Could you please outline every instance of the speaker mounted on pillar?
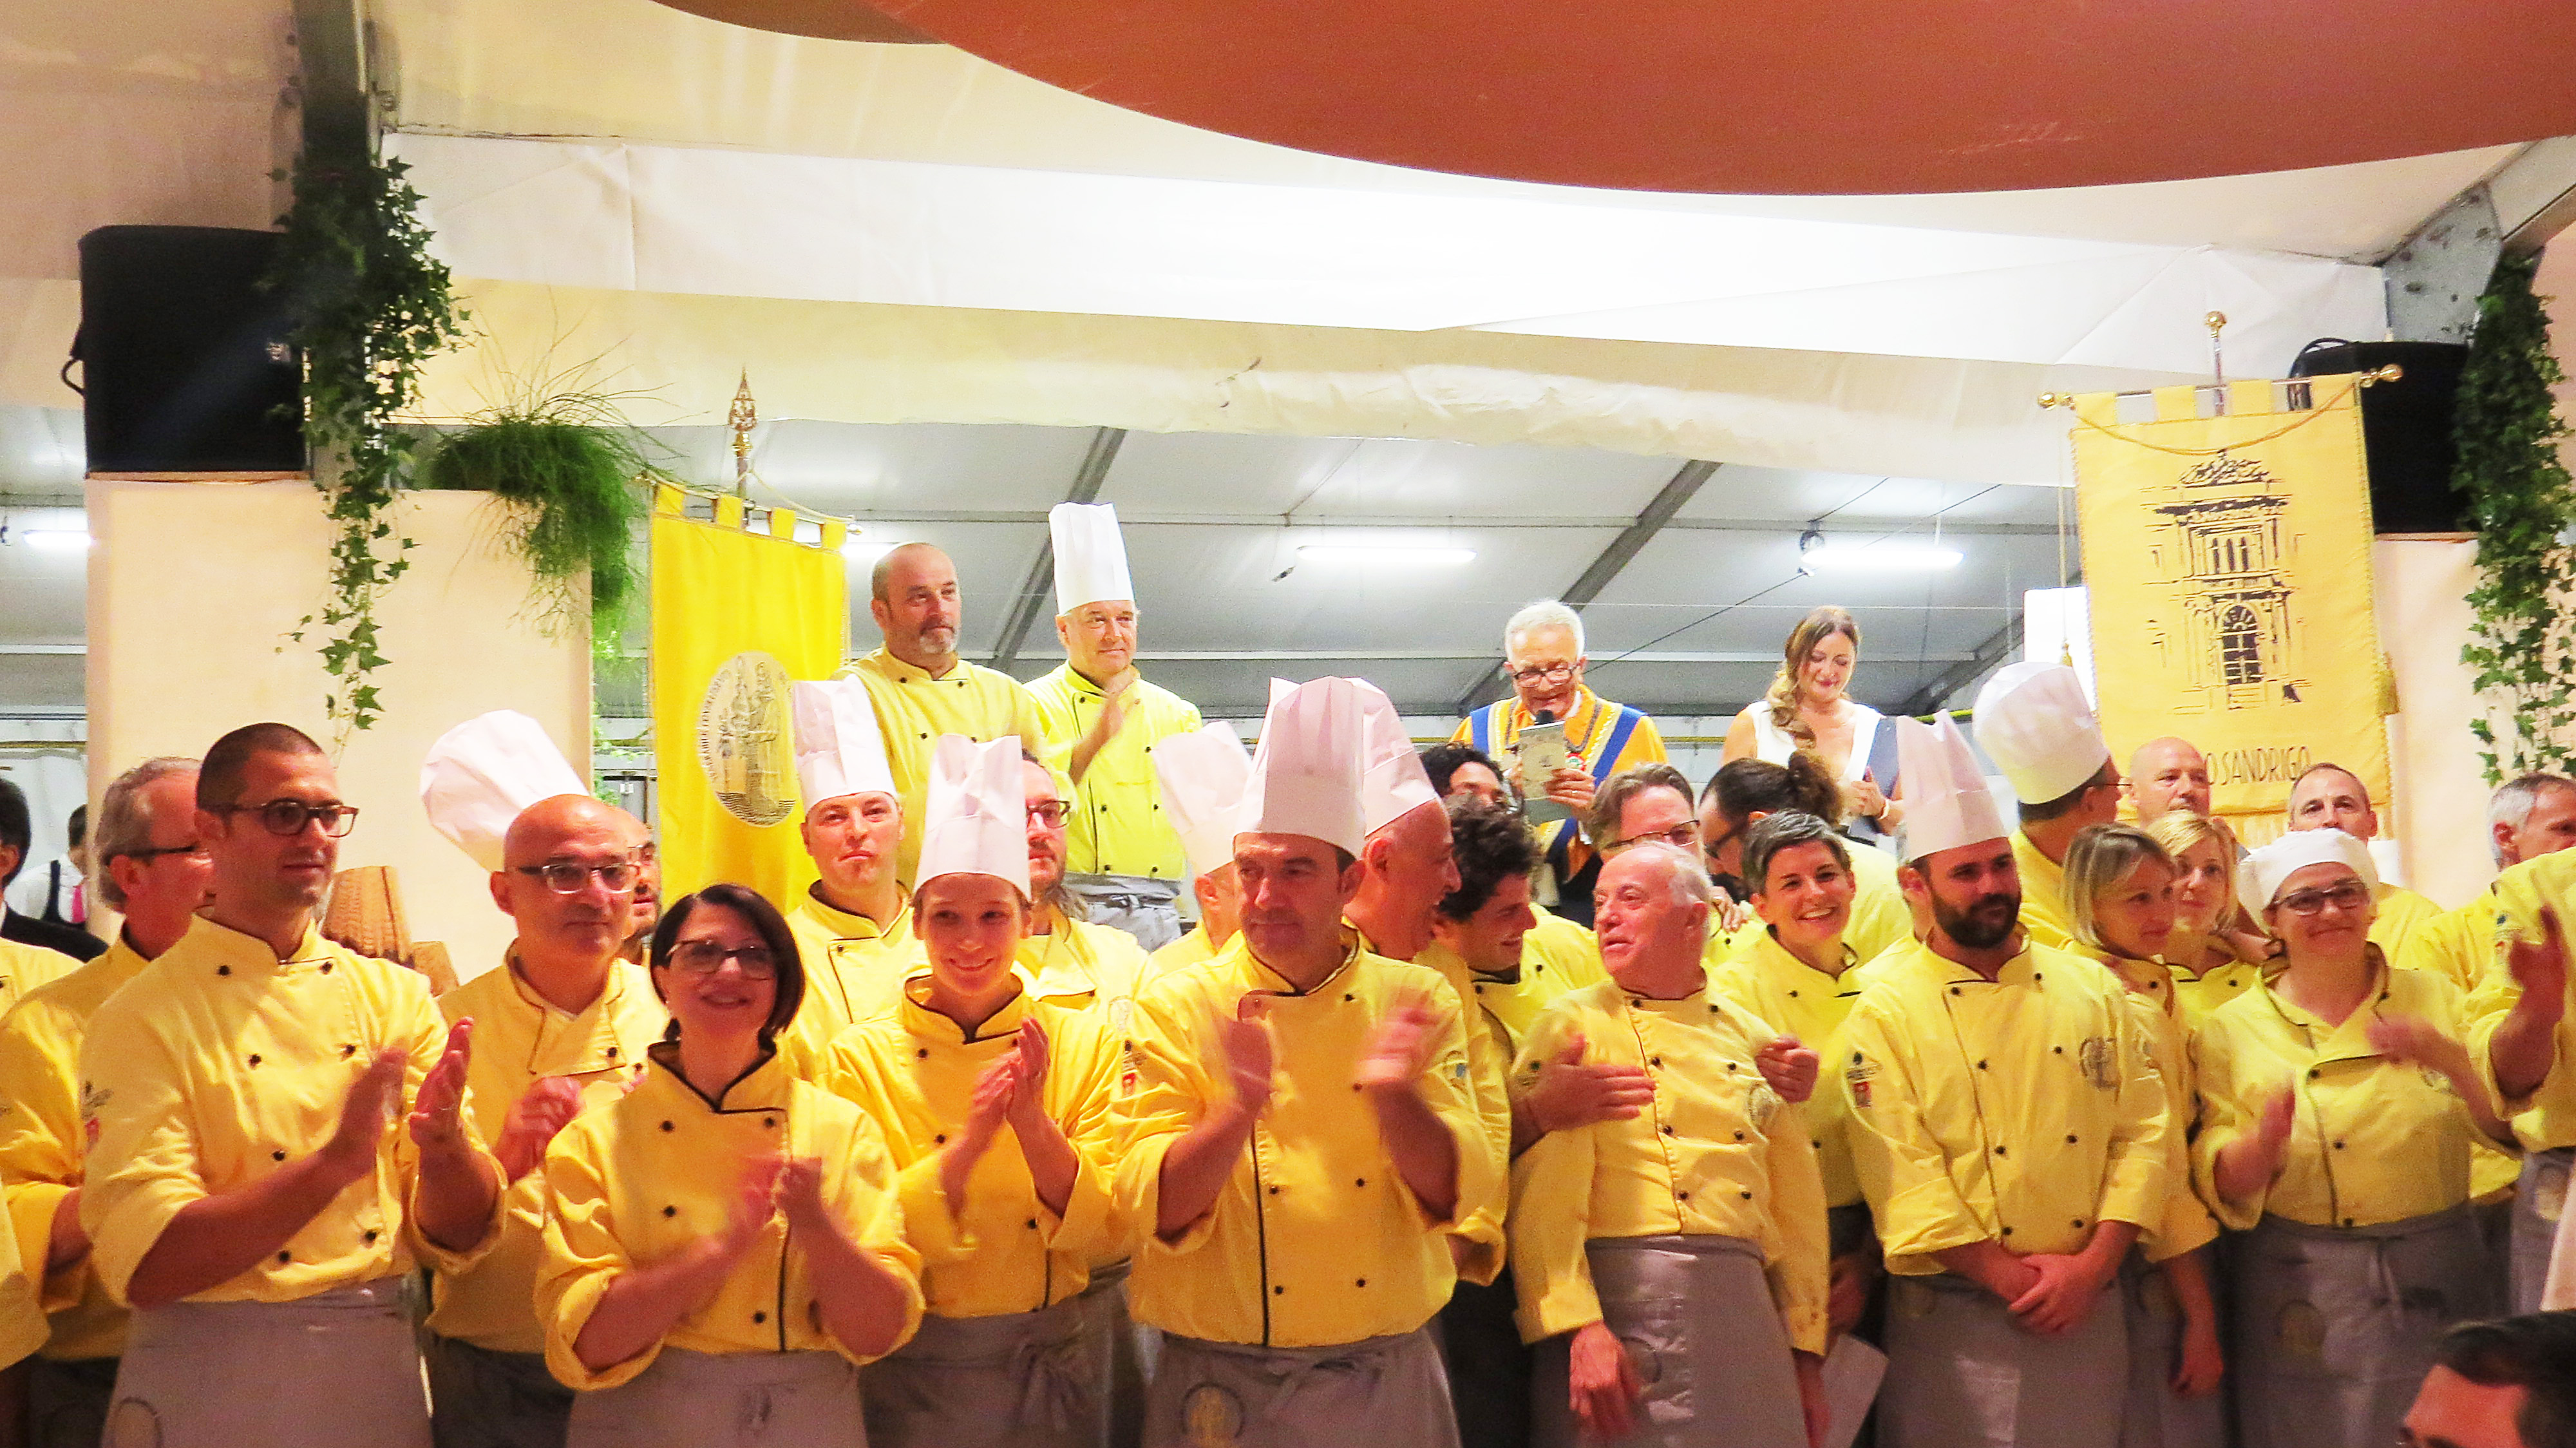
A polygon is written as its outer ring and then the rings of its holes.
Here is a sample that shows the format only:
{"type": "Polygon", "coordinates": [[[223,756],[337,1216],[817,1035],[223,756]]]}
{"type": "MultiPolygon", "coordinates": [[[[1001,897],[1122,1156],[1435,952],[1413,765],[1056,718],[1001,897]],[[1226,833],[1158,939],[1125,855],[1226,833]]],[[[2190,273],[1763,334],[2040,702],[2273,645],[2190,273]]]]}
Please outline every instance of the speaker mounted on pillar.
{"type": "Polygon", "coordinates": [[[82,363],[87,470],[92,476],[291,475],[305,471],[307,455],[301,424],[301,362],[289,339],[291,323],[283,296],[259,287],[280,242],[280,233],[239,229],[163,226],[109,226],[90,231],[79,242],[82,314],[72,356],[82,363]]]}

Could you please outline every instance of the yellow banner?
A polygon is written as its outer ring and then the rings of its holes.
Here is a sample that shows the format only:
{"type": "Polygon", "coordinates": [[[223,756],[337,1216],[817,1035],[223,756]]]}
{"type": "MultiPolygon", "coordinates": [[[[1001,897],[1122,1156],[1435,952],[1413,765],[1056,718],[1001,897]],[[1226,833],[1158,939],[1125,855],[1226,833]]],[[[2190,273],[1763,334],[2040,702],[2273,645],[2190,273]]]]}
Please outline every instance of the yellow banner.
{"type": "Polygon", "coordinates": [[[2283,811],[2291,781],[2310,764],[2329,761],[2353,771],[2382,805],[2389,799],[2382,657],[2374,628],[2371,521],[2356,377],[2230,385],[2224,415],[2197,417],[2198,388],[2159,389],[2154,420],[2122,424],[2113,394],[2079,396],[2074,441],[2081,543],[2102,725],[2121,765],[2141,743],[2168,734],[2191,740],[2210,761],[2216,812],[2240,818],[2256,841],[2277,831],[2274,822],[2245,818],[2283,811]]]}
{"type": "Polygon", "coordinates": [[[784,906],[816,877],[800,842],[788,682],[829,678],[843,661],[847,626],[847,583],[836,523],[826,522],[822,548],[792,541],[794,515],[774,512],[767,533],[746,532],[741,501],[720,498],[713,523],[687,519],[679,491],[661,488],[651,526],[651,693],[659,787],[658,813],[666,899],[720,880],[746,884],[784,906]]]}

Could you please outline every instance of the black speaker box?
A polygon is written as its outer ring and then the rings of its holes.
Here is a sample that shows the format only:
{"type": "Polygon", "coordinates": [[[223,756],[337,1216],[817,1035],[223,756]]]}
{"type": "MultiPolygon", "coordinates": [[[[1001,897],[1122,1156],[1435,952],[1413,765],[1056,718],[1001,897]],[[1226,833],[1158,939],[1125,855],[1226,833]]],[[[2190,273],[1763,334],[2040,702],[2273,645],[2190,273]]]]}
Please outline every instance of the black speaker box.
{"type": "Polygon", "coordinates": [[[2461,344],[2418,342],[2356,343],[2329,339],[2309,343],[2289,368],[2292,378],[2354,373],[2396,363],[2402,370],[2401,378],[2363,388],[2360,398],[2375,533],[2383,534],[2468,532],[2465,501],[2450,485],[2455,452],[2452,434],[2455,395],[2468,350],[2461,344]]]}
{"type": "Polygon", "coordinates": [[[92,473],[300,472],[307,466],[300,417],[300,360],[288,341],[289,321],[281,295],[256,286],[275,254],[278,232],[173,226],[111,226],[90,231],[79,242],[82,314],[73,354],[83,365],[87,470],[92,473]]]}

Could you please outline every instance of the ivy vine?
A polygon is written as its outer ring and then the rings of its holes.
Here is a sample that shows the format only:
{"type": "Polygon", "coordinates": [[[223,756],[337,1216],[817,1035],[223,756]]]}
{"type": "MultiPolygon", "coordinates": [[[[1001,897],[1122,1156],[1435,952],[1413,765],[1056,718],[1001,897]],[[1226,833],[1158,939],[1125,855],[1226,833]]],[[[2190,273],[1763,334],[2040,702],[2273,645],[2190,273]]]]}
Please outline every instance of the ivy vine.
{"type": "Polygon", "coordinates": [[[373,672],[387,663],[376,611],[387,589],[406,572],[412,539],[402,535],[390,514],[419,444],[392,421],[418,398],[424,361],[461,337],[465,316],[453,301],[448,268],[428,255],[429,230],[418,215],[422,197],[404,178],[408,167],[368,151],[352,157],[300,158],[292,174],[293,206],[279,222],[285,234],[264,284],[283,294],[293,321],[292,338],[303,354],[303,428],[334,531],[328,599],[289,636],[299,642],[318,627],[320,654],[331,683],[326,706],[342,736],[371,727],[382,711],[373,672]]]}
{"type": "Polygon", "coordinates": [[[2488,707],[2470,722],[2490,784],[2533,770],[2565,771],[2576,754],[2569,743],[2576,720],[2576,691],[2570,691],[2571,604],[2576,604],[2576,572],[2562,535],[2576,519],[2576,488],[2559,456],[2558,441],[2569,430],[2557,413],[2552,388],[2565,378],[2550,348],[2545,302],[2532,291],[2538,256],[2504,257],[2479,302],[2479,320],[2456,398],[2454,484],[2465,498],[2478,531],[2478,585],[2468,594],[2476,629],[2461,655],[2488,707]]]}

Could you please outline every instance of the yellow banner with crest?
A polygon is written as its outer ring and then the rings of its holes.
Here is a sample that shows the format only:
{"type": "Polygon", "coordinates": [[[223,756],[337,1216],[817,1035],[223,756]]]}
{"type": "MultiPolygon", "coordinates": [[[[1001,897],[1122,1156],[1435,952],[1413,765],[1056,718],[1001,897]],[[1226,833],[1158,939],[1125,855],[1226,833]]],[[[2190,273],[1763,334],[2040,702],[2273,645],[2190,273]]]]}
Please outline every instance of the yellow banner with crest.
{"type": "Polygon", "coordinates": [[[2101,722],[2121,767],[2139,745],[2168,734],[2192,741],[2210,761],[2215,812],[2232,818],[2250,845],[2278,834],[2291,781],[2313,763],[2330,762],[2351,770],[2383,805],[2389,796],[2386,671],[2375,630],[2371,515],[2359,404],[2361,377],[2339,376],[2157,389],[2151,417],[2125,421],[2119,394],[2078,395],[2073,440],[2081,543],[2101,722]]]}

